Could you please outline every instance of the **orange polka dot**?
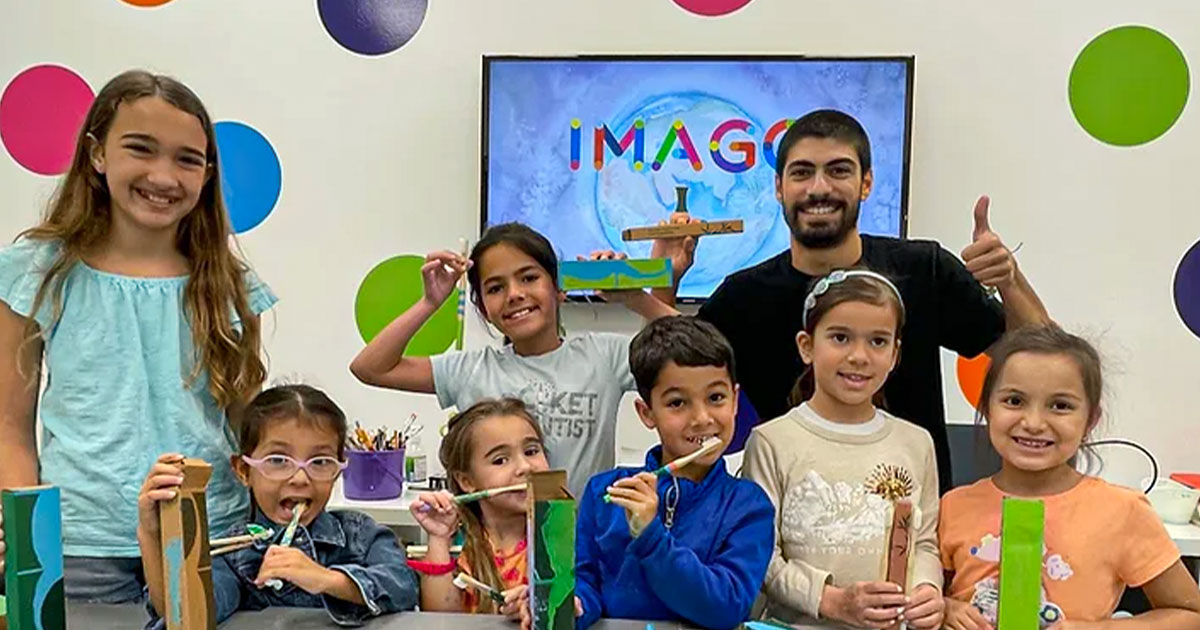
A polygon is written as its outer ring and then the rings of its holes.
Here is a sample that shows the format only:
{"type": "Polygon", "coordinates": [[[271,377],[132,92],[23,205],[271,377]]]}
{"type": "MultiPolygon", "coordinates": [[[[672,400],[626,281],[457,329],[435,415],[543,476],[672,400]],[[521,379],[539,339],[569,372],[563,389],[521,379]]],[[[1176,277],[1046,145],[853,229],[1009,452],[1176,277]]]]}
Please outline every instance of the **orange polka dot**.
{"type": "Polygon", "coordinates": [[[959,356],[957,360],[957,377],[960,389],[965,398],[973,408],[977,408],[982,391],[983,382],[990,365],[990,358],[985,352],[971,359],[959,356]]]}
{"type": "Polygon", "coordinates": [[[153,7],[166,4],[172,0],[121,0],[124,2],[133,6],[146,7],[153,7]]]}

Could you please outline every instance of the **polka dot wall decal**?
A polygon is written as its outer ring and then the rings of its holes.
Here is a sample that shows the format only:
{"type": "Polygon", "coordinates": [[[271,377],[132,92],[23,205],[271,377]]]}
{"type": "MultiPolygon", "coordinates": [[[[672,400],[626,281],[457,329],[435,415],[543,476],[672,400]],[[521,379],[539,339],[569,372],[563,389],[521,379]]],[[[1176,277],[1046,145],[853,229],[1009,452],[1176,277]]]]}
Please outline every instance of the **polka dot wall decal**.
{"type": "MultiPolygon", "coordinates": [[[[387,259],[374,267],[363,280],[357,292],[355,304],[355,319],[361,338],[368,343],[391,321],[419,301],[423,295],[423,283],[420,270],[425,257],[413,255],[401,255],[387,259]]],[[[458,330],[457,313],[458,290],[454,289],[448,299],[418,331],[411,340],[405,351],[405,356],[431,356],[446,351],[456,338],[458,330]]]]}
{"type": "Polygon", "coordinates": [[[157,7],[171,2],[173,0],[121,0],[127,4],[139,7],[157,7]]]}
{"type": "Polygon", "coordinates": [[[1200,337],[1200,242],[1196,242],[1185,254],[1176,269],[1173,287],[1174,300],[1177,312],[1185,325],[1195,336],[1200,337]]]}
{"type": "Polygon", "coordinates": [[[1069,102],[1075,117],[1085,131],[1100,141],[1117,146],[1132,146],[1147,143],[1166,133],[1182,113],[1188,98],[1190,82],[1187,62],[1181,51],[1168,37],[1153,29],[1141,26],[1120,26],[1095,37],[1079,54],[1071,70],[1069,81],[1069,102]]]}
{"type": "Polygon", "coordinates": [[[673,0],[673,2],[685,10],[699,15],[712,17],[726,15],[734,12],[746,6],[752,0],[673,0]]]}
{"type": "Polygon", "coordinates": [[[422,24],[428,7],[428,0],[317,0],[318,12],[326,30],[339,44],[351,51],[365,55],[382,55],[396,50],[411,40],[422,24]]]}
{"type": "Polygon", "coordinates": [[[281,192],[281,166],[275,150],[267,139],[254,128],[240,122],[222,121],[214,124],[217,140],[218,157],[223,198],[235,232],[243,233],[259,225],[273,210],[281,192]]]}
{"type": "Polygon", "coordinates": [[[981,396],[984,378],[990,365],[990,357],[982,353],[974,358],[970,359],[959,356],[957,360],[957,378],[960,389],[964,397],[973,408],[977,407],[981,396]]]}
{"type": "Polygon", "coordinates": [[[24,168],[41,175],[59,175],[69,168],[78,134],[95,95],[86,81],[75,72],[65,67],[47,64],[29,67],[11,80],[0,97],[0,139],[13,159],[24,168]]]}

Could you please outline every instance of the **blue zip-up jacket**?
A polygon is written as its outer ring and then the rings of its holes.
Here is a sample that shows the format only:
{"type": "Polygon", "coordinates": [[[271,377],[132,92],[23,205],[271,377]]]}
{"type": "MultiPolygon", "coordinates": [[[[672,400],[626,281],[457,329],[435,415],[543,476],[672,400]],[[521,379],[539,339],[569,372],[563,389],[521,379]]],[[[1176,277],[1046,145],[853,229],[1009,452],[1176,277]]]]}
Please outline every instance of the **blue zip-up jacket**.
{"type": "MultiPolygon", "coordinates": [[[[271,522],[256,509],[256,524],[276,530],[271,540],[257,542],[251,547],[213,558],[211,575],[218,624],[240,610],[261,610],[272,606],[324,608],[334,623],[341,626],[357,626],[376,615],[415,609],[418,601],[418,579],[407,565],[405,551],[400,548],[393,532],[362,513],[354,511],[321,512],[308,527],[300,526],[296,531],[291,546],[302,551],[322,566],[345,573],[358,587],[367,605],[359,605],[327,595],[313,595],[285,581],[282,589],[277,591],[269,587],[260,589],[254,584],[266,552],[272,544],[278,544],[286,527],[271,522]]],[[[160,629],[166,626],[147,599],[147,607],[152,617],[147,629],[160,629]]],[[[246,526],[242,525],[223,533],[220,537],[244,534],[246,526]]]]}
{"type": "Polygon", "coordinates": [[[602,501],[607,488],[618,480],[661,467],[661,445],[648,451],[645,468],[619,468],[596,475],[590,479],[579,507],[576,546],[576,593],[582,602],[583,614],[577,619],[576,630],[588,629],[599,617],[656,620],[681,620],[692,625],[717,630],[732,628],[746,620],[762,584],[774,547],[775,509],[764,491],[753,482],[731,476],[720,458],[700,483],[677,477],[679,492],[671,527],[667,528],[668,491],[673,485],[671,477],[661,477],[658,482],[659,514],[635,540],[631,537],[623,508],[602,501]]]}

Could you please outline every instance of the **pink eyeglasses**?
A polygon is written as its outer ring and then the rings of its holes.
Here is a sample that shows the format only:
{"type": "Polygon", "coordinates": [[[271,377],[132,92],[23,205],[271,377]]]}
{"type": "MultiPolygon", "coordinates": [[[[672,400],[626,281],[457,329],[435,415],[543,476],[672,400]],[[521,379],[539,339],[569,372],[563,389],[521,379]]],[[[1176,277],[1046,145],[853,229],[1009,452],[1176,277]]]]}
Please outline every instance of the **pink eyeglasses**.
{"type": "Polygon", "coordinates": [[[247,464],[255,468],[261,474],[268,479],[279,481],[287,480],[303,469],[310,478],[321,481],[329,481],[335,479],[347,466],[347,462],[342,462],[331,456],[318,456],[302,462],[286,455],[276,454],[259,459],[255,459],[244,455],[240,458],[247,464]]]}

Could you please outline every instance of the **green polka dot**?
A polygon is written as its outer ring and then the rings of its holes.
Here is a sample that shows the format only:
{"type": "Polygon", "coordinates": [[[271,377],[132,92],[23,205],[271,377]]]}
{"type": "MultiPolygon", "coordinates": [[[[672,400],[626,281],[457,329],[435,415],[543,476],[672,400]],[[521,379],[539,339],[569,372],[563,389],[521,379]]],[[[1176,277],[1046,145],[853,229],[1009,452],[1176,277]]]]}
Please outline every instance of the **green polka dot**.
{"type": "Polygon", "coordinates": [[[1140,26],[1122,26],[1110,30],[1096,37],[1079,54],[1071,71],[1069,82],[1069,101],[1075,117],[1084,130],[1100,141],[1117,146],[1134,146],[1154,140],[1168,131],[1183,111],[1188,97],[1190,82],[1186,60],[1180,50],[1168,37],[1153,29],[1140,26]]]}
{"type": "MultiPolygon", "coordinates": [[[[360,335],[365,342],[369,342],[394,319],[419,301],[423,294],[423,282],[420,271],[425,258],[413,255],[400,255],[381,262],[370,271],[360,284],[355,301],[355,318],[360,335]]],[[[447,300],[417,332],[406,348],[405,356],[432,356],[445,351],[455,340],[458,333],[457,310],[458,290],[454,289],[447,300]]]]}

